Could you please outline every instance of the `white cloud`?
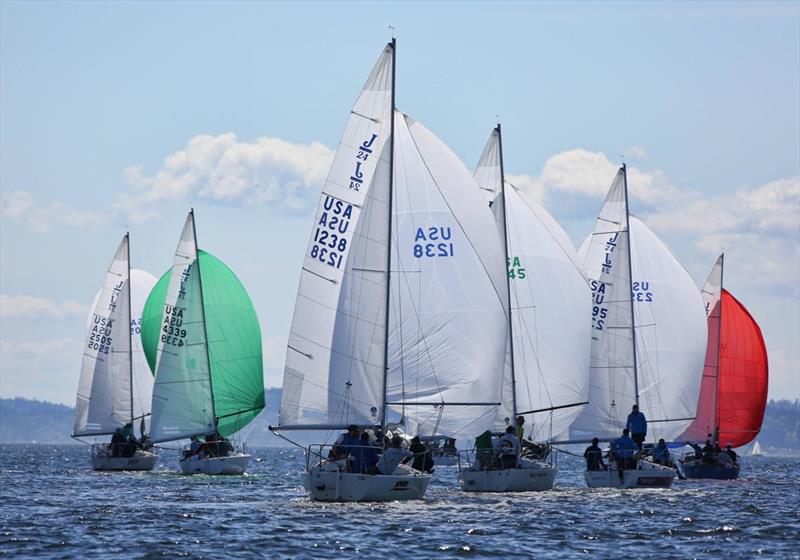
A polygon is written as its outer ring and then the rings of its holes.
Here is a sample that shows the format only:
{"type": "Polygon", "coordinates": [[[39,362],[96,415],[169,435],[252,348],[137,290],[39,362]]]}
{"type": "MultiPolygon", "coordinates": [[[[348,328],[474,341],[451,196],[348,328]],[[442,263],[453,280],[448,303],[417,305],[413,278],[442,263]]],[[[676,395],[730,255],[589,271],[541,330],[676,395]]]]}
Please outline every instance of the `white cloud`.
{"type": "Polygon", "coordinates": [[[133,194],[120,197],[116,207],[132,214],[135,221],[148,218],[148,205],[164,199],[183,200],[194,197],[226,202],[239,202],[271,205],[292,210],[304,209],[314,205],[333,159],[334,152],[322,143],[297,144],[273,137],[260,137],[251,142],[240,142],[233,133],[217,135],[199,135],[191,139],[184,148],[165,158],[160,169],[148,175],[138,166],[129,167],[123,171],[123,180],[133,188],[133,194]]]}
{"type": "MultiPolygon", "coordinates": [[[[604,153],[577,148],[561,152],[547,159],[538,176],[522,175],[508,175],[516,180],[515,184],[539,199],[544,201],[560,193],[580,194],[600,198],[605,196],[620,165],[611,161],[604,153]]],[[[628,166],[628,182],[631,196],[648,205],[655,205],[675,198],[681,193],[667,181],[664,173],[658,170],[643,171],[636,167],[628,166]]]]}
{"type": "Polygon", "coordinates": [[[77,209],[67,204],[58,201],[40,204],[31,193],[23,190],[16,190],[2,193],[0,200],[0,215],[13,220],[24,221],[34,232],[41,233],[48,232],[53,225],[63,225],[81,228],[96,228],[109,222],[111,218],[111,213],[99,213],[77,209]]]}
{"type": "Polygon", "coordinates": [[[40,319],[45,317],[58,319],[71,318],[85,318],[88,311],[88,306],[70,300],[62,302],[58,302],[44,298],[23,295],[11,296],[4,294],[0,294],[0,317],[20,319],[40,319]]]}
{"type": "Polygon", "coordinates": [[[83,343],[79,340],[64,338],[14,341],[4,339],[0,341],[0,395],[4,397],[22,396],[73,405],[80,364],[83,343]]]}

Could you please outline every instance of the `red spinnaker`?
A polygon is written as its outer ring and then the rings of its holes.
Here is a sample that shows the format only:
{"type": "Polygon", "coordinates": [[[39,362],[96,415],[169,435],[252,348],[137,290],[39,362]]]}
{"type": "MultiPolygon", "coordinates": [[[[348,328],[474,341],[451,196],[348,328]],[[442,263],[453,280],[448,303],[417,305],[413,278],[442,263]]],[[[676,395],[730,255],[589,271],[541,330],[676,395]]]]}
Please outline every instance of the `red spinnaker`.
{"type": "Polygon", "coordinates": [[[766,405],[768,385],[768,362],[766,349],[760,328],[744,306],[723,288],[722,293],[721,327],[717,326],[720,316],[719,309],[713,309],[708,318],[709,333],[705,366],[696,417],[681,439],[703,442],[708,434],[714,431],[715,420],[718,421],[719,443],[723,446],[729,443],[735,448],[745,445],[754,439],[760,430],[766,405]],[[719,378],[717,383],[717,347],[719,343],[719,378]],[[715,399],[714,391],[717,387],[715,399]]]}

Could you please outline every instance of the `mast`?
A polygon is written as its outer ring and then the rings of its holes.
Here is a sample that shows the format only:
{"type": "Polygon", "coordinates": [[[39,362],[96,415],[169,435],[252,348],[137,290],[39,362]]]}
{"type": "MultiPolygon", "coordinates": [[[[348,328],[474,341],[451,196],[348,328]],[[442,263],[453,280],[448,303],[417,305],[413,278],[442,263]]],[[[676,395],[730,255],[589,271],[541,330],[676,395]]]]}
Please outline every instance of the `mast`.
{"type": "Polygon", "coordinates": [[[131,329],[132,311],[132,289],[131,278],[130,255],[130,249],[129,232],[126,232],[126,248],[127,254],[126,258],[127,262],[127,277],[128,299],[128,320],[127,329],[129,344],[128,356],[129,360],[129,375],[130,397],[131,425],[132,434],[134,429],[134,396],[133,373],[133,348],[132,344],[133,340],[131,329]]]}
{"type": "Polygon", "coordinates": [[[200,258],[197,241],[196,228],[193,208],[189,211],[192,219],[193,240],[195,247],[196,262],[199,288],[200,288],[200,303],[201,313],[205,343],[205,348],[208,366],[209,384],[211,396],[211,401],[212,415],[214,419],[214,428],[217,429],[217,418],[215,408],[213,385],[211,370],[211,363],[209,349],[207,327],[205,315],[202,281],[200,262],[200,258]]]}
{"type": "Polygon", "coordinates": [[[629,287],[631,296],[629,300],[630,306],[631,328],[633,355],[634,381],[635,395],[635,403],[638,408],[639,402],[638,371],[637,363],[636,340],[634,302],[632,297],[633,291],[632,262],[632,249],[629,213],[627,175],[626,165],[624,162],[622,165],[625,200],[626,229],[628,237],[628,257],[629,287]]]}
{"type": "Polygon", "coordinates": [[[383,383],[382,392],[383,400],[381,426],[381,432],[385,431],[387,415],[387,383],[389,364],[388,348],[391,286],[390,282],[393,208],[394,164],[395,115],[395,103],[396,47],[396,40],[393,35],[391,42],[392,54],[392,78],[390,126],[390,157],[388,199],[388,235],[386,273],[387,277],[385,299],[384,355],[383,360],[383,383]]]}
{"type": "Polygon", "coordinates": [[[508,236],[508,224],[506,208],[503,151],[502,142],[501,125],[498,121],[495,131],[496,130],[498,137],[498,142],[501,186],[500,191],[502,199],[502,212],[504,229],[503,233],[505,264],[505,272],[507,288],[508,329],[510,345],[512,385],[512,425],[515,425],[517,413],[515,369],[513,328],[511,298],[511,285],[508,271],[509,259],[508,236]]]}
{"type": "Polygon", "coordinates": [[[713,427],[713,436],[715,441],[719,441],[719,404],[718,400],[719,380],[720,365],[721,343],[721,333],[723,309],[723,296],[724,258],[724,251],[720,256],[720,276],[719,313],[717,333],[716,364],[715,371],[714,392],[713,390],[714,399],[713,412],[714,410],[713,427]]]}

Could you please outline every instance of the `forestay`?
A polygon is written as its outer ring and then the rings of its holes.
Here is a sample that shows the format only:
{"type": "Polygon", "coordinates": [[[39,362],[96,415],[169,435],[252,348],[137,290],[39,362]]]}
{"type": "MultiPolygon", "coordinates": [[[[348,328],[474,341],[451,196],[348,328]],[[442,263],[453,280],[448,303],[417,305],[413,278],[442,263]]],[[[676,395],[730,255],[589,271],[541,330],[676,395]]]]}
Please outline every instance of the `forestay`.
{"type": "Polygon", "coordinates": [[[592,318],[593,322],[592,357],[589,403],[572,426],[572,438],[617,437],[625,426],[628,413],[637,401],[637,382],[639,405],[649,420],[648,438],[674,439],[687,427],[694,417],[706,344],[705,316],[699,291],[684,268],[665,245],[637,218],[630,216],[630,251],[626,220],[627,208],[623,170],[615,178],[597,221],[594,233],[585,241],[580,250],[593,293],[592,318]],[[638,372],[634,372],[631,302],[634,308],[638,372]],[[629,258],[633,277],[631,282],[628,265],[629,258]]]}
{"type": "Polygon", "coordinates": [[[122,240],[109,267],[99,296],[95,299],[85,340],[81,374],[77,393],[74,431],[73,436],[89,436],[113,433],[116,429],[131,421],[133,415],[131,400],[131,347],[130,324],[129,239],[127,235],[122,240]]]}
{"type": "Polygon", "coordinates": [[[393,48],[390,43],[384,50],[361,92],[350,115],[322,193],[304,260],[287,349],[279,423],[280,428],[346,425],[350,423],[374,425],[382,422],[386,314],[385,307],[388,276],[387,261],[389,219],[388,198],[390,180],[393,48]]]}
{"type": "Polygon", "coordinates": [[[507,182],[504,190],[506,225],[503,221],[499,143],[498,131],[494,130],[475,172],[476,181],[489,201],[501,235],[507,235],[509,256],[507,264],[511,296],[511,308],[516,388],[516,407],[518,412],[556,408],[555,410],[526,415],[526,436],[539,441],[564,435],[581,410],[583,406],[571,406],[588,401],[591,331],[591,293],[574,249],[565,232],[542,207],[507,182]]]}
{"type": "Polygon", "coordinates": [[[190,212],[185,223],[175,255],[163,307],[153,390],[151,437],[154,442],[170,441],[213,432],[215,428],[215,412],[212,398],[210,368],[204,318],[203,299],[194,225],[194,214],[190,212]]]}
{"type": "Polygon", "coordinates": [[[421,124],[398,112],[396,117],[393,243],[387,400],[395,414],[403,416],[407,433],[434,433],[469,438],[487,429],[502,429],[511,413],[511,403],[503,400],[507,331],[506,305],[507,293],[502,242],[470,173],[450,149],[421,124]]]}

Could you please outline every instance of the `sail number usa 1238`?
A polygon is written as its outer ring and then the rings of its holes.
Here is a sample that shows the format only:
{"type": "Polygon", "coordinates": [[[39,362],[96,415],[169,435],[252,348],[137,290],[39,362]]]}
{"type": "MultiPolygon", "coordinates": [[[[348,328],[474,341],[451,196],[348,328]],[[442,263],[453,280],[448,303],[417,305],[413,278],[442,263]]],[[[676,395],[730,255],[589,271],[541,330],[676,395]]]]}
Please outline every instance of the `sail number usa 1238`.
{"type": "Polygon", "coordinates": [[[311,258],[337,269],[341,267],[349,242],[349,228],[353,211],[353,206],[326,194],[323,204],[323,209],[314,232],[309,254],[311,258]]]}

